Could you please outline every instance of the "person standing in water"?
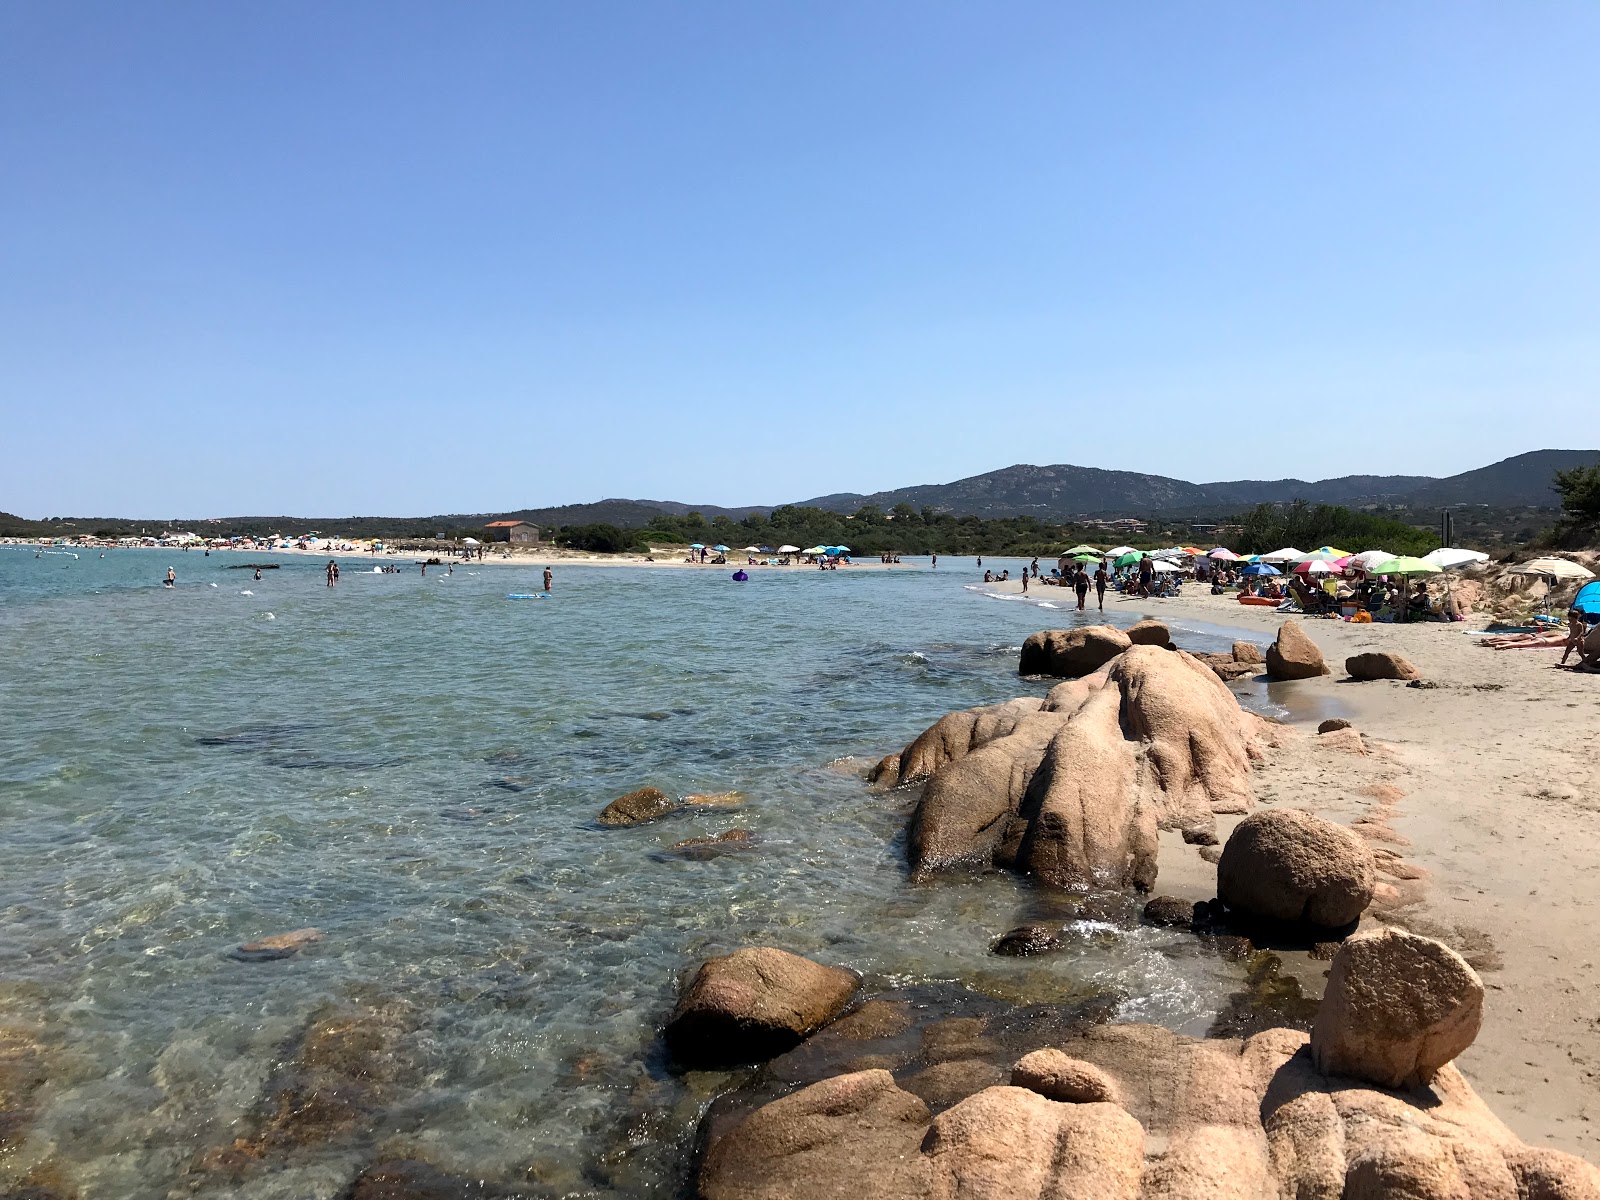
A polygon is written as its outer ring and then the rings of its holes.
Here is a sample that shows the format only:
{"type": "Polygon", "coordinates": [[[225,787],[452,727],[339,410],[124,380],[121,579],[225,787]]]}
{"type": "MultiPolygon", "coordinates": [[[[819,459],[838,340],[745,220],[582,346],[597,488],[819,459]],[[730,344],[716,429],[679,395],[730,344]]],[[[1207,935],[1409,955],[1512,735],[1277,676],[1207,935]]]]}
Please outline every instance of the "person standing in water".
{"type": "Polygon", "coordinates": [[[937,554],[931,554],[931,561],[932,569],[937,569],[938,558],[937,554]]]}
{"type": "Polygon", "coordinates": [[[334,560],[330,559],[325,569],[326,582],[326,586],[330,588],[335,587],[336,571],[336,565],[334,560]]]}
{"type": "Polygon", "coordinates": [[[1108,582],[1108,577],[1105,564],[1102,560],[1093,578],[1099,610],[1103,612],[1104,602],[1104,596],[1108,582]]]}
{"type": "Polygon", "coordinates": [[[547,593],[551,593],[553,586],[553,571],[547,566],[543,572],[543,590],[547,593]]]}
{"type": "Polygon", "coordinates": [[[1082,564],[1079,563],[1073,577],[1074,586],[1077,597],[1077,611],[1084,611],[1086,607],[1086,598],[1089,585],[1089,578],[1082,564]]]}
{"type": "Polygon", "coordinates": [[[169,566],[164,583],[168,587],[175,587],[175,572],[173,568],[169,566]]]}
{"type": "Polygon", "coordinates": [[[262,577],[260,568],[259,566],[254,569],[254,581],[260,581],[262,577]]]}

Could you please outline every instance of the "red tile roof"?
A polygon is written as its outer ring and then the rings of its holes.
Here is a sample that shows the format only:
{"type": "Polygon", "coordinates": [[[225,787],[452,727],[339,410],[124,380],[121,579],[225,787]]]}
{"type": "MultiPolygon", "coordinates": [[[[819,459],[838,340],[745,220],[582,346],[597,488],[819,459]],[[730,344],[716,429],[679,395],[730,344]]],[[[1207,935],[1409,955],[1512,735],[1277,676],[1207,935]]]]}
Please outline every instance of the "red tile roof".
{"type": "Polygon", "coordinates": [[[529,522],[518,520],[503,520],[486,523],[485,528],[513,527],[521,525],[529,524],[529,522]]]}

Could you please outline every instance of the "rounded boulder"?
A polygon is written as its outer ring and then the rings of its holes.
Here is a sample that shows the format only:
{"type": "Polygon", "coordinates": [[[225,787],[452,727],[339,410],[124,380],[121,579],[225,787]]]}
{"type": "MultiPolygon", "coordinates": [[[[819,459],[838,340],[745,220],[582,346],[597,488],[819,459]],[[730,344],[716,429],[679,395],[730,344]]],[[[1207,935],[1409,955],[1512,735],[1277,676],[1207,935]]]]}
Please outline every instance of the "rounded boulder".
{"type": "Polygon", "coordinates": [[[711,1067],[766,1060],[791,1048],[842,1013],[860,983],[854,972],[818,963],[774,947],[746,948],[704,962],[687,985],[664,1032],[667,1045],[680,1064],[696,1067],[711,1067]]]}
{"type": "Polygon", "coordinates": [[[1320,650],[1296,620],[1287,620],[1281,625],[1277,637],[1264,654],[1269,675],[1276,679],[1289,680],[1312,678],[1329,674],[1330,670],[1320,650]]]}
{"type": "Polygon", "coordinates": [[[1375,883],[1375,858],[1369,846],[1351,830],[1299,809],[1278,808],[1256,812],[1239,823],[1227,840],[1218,863],[1218,896],[1230,907],[1258,917],[1338,929],[1356,921],[1372,900],[1375,883]]]}
{"type": "Polygon", "coordinates": [[[1094,625],[1065,630],[1049,630],[1031,635],[1025,640],[1019,658],[1019,675],[1046,675],[1063,678],[1075,678],[1090,674],[1133,645],[1127,633],[1108,625],[1094,625]]]}
{"type": "Polygon", "coordinates": [[[1484,991],[1480,978],[1464,960],[1441,942],[1397,929],[1385,929],[1356,935],[1345,941],[1333,959],[1325,994],[1314,1023],[1310,1045],[1314,1063],[1322,1073],[1358,1078],[1388,1088],[1408,1088],[1428,1084],[1439,1070],[1471,1045],[1481,1025],[1484,991]]]}
{"type": "Polygon", "coordinates": [[[597,818],[599,824],[606,826],[632,826],[652,821],[673,811],[678,807],[677,801],[656,787],[647,786],[619,797],[606,806],[597,818]]]}
{"type": "Polygon", "coordinates": [[[1172,641],[1169,629],[1164,623],[1153,619],[1145,619],[1134,624],[1126,632],[1131,643],[1137,645],[1153,645],[1172,649],[1172,641]]]}
{"type": "Polygon", "coordinates": [[[1010,1081],[1013,1086],[1026,1088],[1052,1100],[1065,1103],[1120,1103],[1120,1094],[1115,1081],[1100,1068],[1092,1064],[1069,1056],[1060,1050],[1050,1048],[1030,1052],[1014,1065],[1010,1081]]]}
{"type": "Polygon", "coordinates": [[[1402,655],[1389,651],[1373,651],[1350,656],[1345,661],[1345,668],[1350,677],[1358,681],[1392,680],[1410,681],[1421,678],[1421,672],[1402,655]]]}

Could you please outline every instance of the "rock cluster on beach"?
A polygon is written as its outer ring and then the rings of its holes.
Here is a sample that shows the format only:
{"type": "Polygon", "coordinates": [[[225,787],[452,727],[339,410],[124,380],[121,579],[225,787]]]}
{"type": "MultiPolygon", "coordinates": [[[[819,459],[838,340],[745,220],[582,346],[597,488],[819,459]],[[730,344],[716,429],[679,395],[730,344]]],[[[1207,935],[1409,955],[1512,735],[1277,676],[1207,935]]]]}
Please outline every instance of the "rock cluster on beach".
{"type": "Polygon", "coordinates": [[[908,846],[912,869],[919,878],[954,869],[1008,866],[1069,890],[1151,886],[1155,878],[1158,829],[1193,830],[1201,841],[1219,813],[1244,813],[1250,804],[1250,770],[1270,732],[1266,722],[1245,710],[1212,670],[1188,653],[1165,649],[1166,630],[1151,631],[1162,642],[1128,643],[1095,671],[1054,687],[1042,702],[1028,698],[947,715],[873,771],[879,784],[896,785],[926,781],[909,829],[908,846]]]}
{"type": "MultiPolygon", "coordinates": [[[[1484,1105],[1448,1061],[1468,1046],[1476,1032],[1483,988],[1470,968],[1441,944],[1392,930],[1348,940],[1335,957],[1330,986],[1311,1033],[1276,1027],[1243,1039],[1194,1040],[1152,1025],[1088,1025],[1019,1056],[1004,1082],[982,1058],[944,1058],[940,1090],[927,1087],[932,1067],[900,1079],[892,1058],[827,1077],[742,1112],[713,1110],[703,1127],[695,1193],[706,1200],[953,1200],[958,1197],[1123,1200],[1304,1197],[1436,1200],[1563,1200],[1600,1195],[1600,1172],[1577,1157],[1520,1142],[1484,1105]]],[[[886,1031],[875,1015],[863,1037],[886,1031]]]]}

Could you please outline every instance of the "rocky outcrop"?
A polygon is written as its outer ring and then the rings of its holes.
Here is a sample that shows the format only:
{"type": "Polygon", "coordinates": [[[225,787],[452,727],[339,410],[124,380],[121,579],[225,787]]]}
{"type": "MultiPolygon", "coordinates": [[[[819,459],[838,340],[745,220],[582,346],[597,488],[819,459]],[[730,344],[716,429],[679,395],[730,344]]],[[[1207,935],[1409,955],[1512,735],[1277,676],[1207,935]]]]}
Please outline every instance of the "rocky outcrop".
{"type": "Polygon", "coordinates": [[[1300,622],[1292,619],[1283,622],[1274,641],[1266,651],[1265,660],[1269,676],[1281,680],[1298,680],[1329,674],[1329,669],[1320,650],[1306,634],[1300,622]]]}
{"type": "Polygon", "coordinates": [[[1048,1065],[1073,1061],[1075,1071],[1094,1071],[1115,1100],[1061,1101],[1022,1086],[987,1087],[934,1117],[926,1104],[879,1068],[829,1078],[760,1107],[743,1120],[712,1132],[698,1174],[698,1193],[707,1200],[1010,1200],[1117,1200],[1277,1200],[1383,1200],[1563,1200],[1600,1195],[1600,1172],[1580,1158],[1520,1142],[1482,1103],[1453,1066],[1440,1067],[1428,1092],[1397,1093],[1317,1071],[1304,1032],[1280,1028],[1239,1039],[1192,1040],[1151,1025],[1094,1026],[1058,1046],[1030,1053],[1016,1064],[1030,1084],[1054,1077],[1048,1065]]]}
{"type": "Polygon", "coordinates": [[[685,1066],[709,1067],[764,1060],[787,1050],[840,1014],[859,985],[856,974],[774,948],[745,948],[726,956],[709,959],[701,965],[683,991],[665,1031],[665,1039],[676,1060],[685,1066]]]}
{"type": "Polygon", "coordinates": [[[1410,681],[1422,678],[1421,673],[1410,661],[1400,654],[1389,651],[1371,651],[1347,657],[1345,663],[1347,674],[1352,678],[1359,681],[1392,680],[1410,681]]]}
{"type": "Polygon", "coordinates": [[[1348,938],[1333,959],[1328,985],[1311,1034],[1311,1054],[1319,1070],[1327,1074],[1350,1076],[1388,1088],[1416,1087],[1431,1082],[1441,1069],[1471,1045],[1481,1025],[1484,989],[1478,976],[1460,956],[1442,943],[1397,929],[1384,929],[1348,938]]]}
{"type": "Polygon", "coordinates": [[[1128,634],[1109,625],[1094,625],[1065,630],[1049,630],[1034,634],[1025,640],[1019,659],[1019,674],[1074,678],[1089,674],[1101,667],[1133,644],[1128,634]]]}
{"type": "Polygon", "coordinates": [[[1152,619],[1145,619],[1136,623],[1125,631],[1129,640],[1134,645],[1153,645],[1168,649],[1174,649],[1168,627],[1162,622],[1152,619]]]}
{"type": "Polygon", "coordinates": [[[746,801],[746,794],[740,791],[728,791],[717,793],[696,793],[685,795],[683,799],[684,804],[693,807],[725,808],[742,806],[746,801]]]}
{"type": "Polygon", "coordinates": [[[1328,734],[1342,730],[1354,728],[1353,722],[1343,718],[1329,718],[1318,724],[1317,734],[1328,734]]]}
{"type": "Polygon", "coordinates": [[[522,1186],[495,1183],[478,1177],[454,1174],[417,1159],[386,1159],[364,1168],[341,1196],[340,1200],[477,1200],[529,1200],[534,1194],[522,1186]]]}
{"type": "Polygon", "coordinates": [[[231,951],[229,956],[240,961],[253,962],[277,960],[292,957],[304,947],[322,939],[323,933],[317,928],[304,928],[286,933],[272,935],[241,944],[231,951]]]}
{"type": "Polygon", "coordinates": [[[675,810],[678,806],[676,801],[658,788],[647,786],[619,797],[606,806],[596,819],[602,826],[633,826],[654,820],[675,810]]]}
{"type": "MultiPolygon", "coordinates": [[[[928,780],[910,827],[909,856],[917,877],[952,868],[1016,867],[1055,885],[1076,890],[1151,886],[1155,877],[1156,828],[1209,831],[1217,813],[1240,813],[1249,810],[1251,761],[1259,756],[1264,721],[1242,709],[1234,695],[1203,665],[1186,653],[1133,645],[1093,675],[1053,689],[1042,710],[1013,709],[994,726],[1008,731],[958,758],[947,748],[971,734],[927,733],[917,740],[940,748],[925,755],[947,759],[928,780]]],[[[903,773],[913,756],[915,744],[901,755],[903,773]]]]}
{"type": "Polygon", "coordinates": [[[1146,903],[1141,912],[1141,919],[1144,924],[1160,927],[1189,928],[1195,923],[1196,904],[1190,901],[1168,896],[1156,896],[1146,903]]]}
{"type": "Polygon", "coordinates": [[[1299,809],[1277,808],[1254,813],[1238,824],[1229,837],[1218,865],[1218,895],[1229,907],[1257,917],[1337,928],[1353,923],[1371,902],[1375,883],[1375,858],[1366,842],[1348,829],[1299,809]]]}
{"type": "Polygon", "coordinates": [[[1105,1072],[1092,1064],[1070,1057],[1058,1049],[1047,1048],[1028,1053],[1014,1065],[1010,1081],[1012,1085],[1029,1089],[1050,1099],[1066,1103],[1122,1103],[1116,1083],[1105,1072]]]}
{"type": "Polygon", "coordinates": [[[1019,815],[1026,824],[1014,865],[1054,886],[1080,891],[1103,888],[1152,887],[1157,874],[1157,814],[1140,787],[1140,762],[1136,747],[1125,736],[1120,722],[1121,692],[1107,687],[1095,695],[1053,736],[1024,797],[1019,815]]]}
{"type": "Polygon", "coordinates": [[[1011,732],[946,765],[928,780],[910,826],[909,849],[913,870],[918,875],[955,868],[981,868],[992,864],[995,852],[1007,834],[1022,799],[1052,737],[1068,721],[1070,714],[1035,712],[1019,718],[1011,732]]]}
{"type": "Polygon", "coordinates": [[[673,844],[657,856],[663,859],[679,859],[687,861],[705,861],[725,855],[750,850],[758,844],[753,832],[747,829],[735,828],[719,834],[685,839],[673,844]]]}
{"type": "Polygon", "coordinates": [[[1015,731],[1021,718],[1040,710],[1040,700],[1023,697],[1001,704],[951,712],[942,717],[905,747],[898,755],[891,755],[880,761],[868,775],[872,782],[895,786],[917,782],[928,778],[945,766],[961,759],[986,745],[1015,731]]]}

